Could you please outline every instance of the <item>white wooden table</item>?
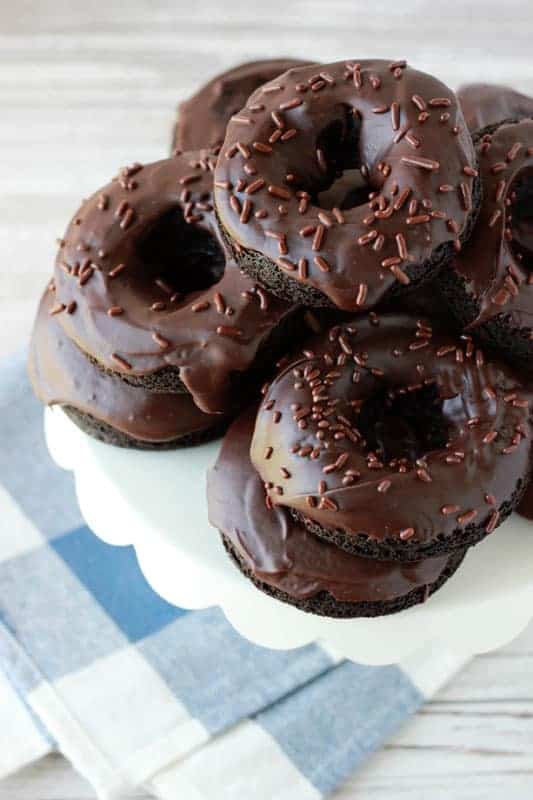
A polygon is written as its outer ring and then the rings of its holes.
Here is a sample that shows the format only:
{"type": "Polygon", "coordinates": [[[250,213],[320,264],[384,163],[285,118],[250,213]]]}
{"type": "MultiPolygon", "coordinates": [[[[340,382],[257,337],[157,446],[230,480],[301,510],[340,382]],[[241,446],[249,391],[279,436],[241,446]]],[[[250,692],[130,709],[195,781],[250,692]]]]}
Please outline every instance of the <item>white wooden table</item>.
{"type": "MultiPolygon", "coordinates": [[[[533,61],[530,56],[533,9],[529,0],[486,1],[482,4],[453,0],[438,4],[424,0],[403,0],[402,4],[348,0],[246,0],[204,0],[198,3],[157,0],[3,0],[0,4],[0,355],[26,341],[38,295],[51,271],[56,241],[80,199],[110,178],[123,163],[155,160],[167,151],[174,106],[196,86],[230,64],[251,58],[284,55],[327,61],[345,57],[404,57],[454,85],[470,80],[506,81],[533,94],[533,61]]],[[[495,800],[504,794],[513,800],[529,800],[533,794],[533,628],[512,645],[499,652],[476,659],[337,795],[341,798],[495,800]]],[[[0,800],[81,800],[95,795],[60,756],[51,757],[0,784],[0,800]]],[[[146,798],[142,790],[131,797],[146,798]]]]}

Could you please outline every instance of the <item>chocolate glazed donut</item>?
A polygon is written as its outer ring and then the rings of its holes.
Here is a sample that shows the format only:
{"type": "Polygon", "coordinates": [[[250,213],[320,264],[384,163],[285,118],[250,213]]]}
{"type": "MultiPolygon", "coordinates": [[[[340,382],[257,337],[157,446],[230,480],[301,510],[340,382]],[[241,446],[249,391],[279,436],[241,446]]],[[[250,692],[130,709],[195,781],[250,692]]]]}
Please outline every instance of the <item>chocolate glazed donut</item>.
{"type": "Polygon", "coordinates": [[[236,374],[246,372],[275,328],[290,315],[293,307],[269,296],[229,263],[217,237],[211,197],[213,158],[200,153],[185,155],[142,167],[137,165],[122,172],[118,179],[86,201],[71,223],[59,251],[54,275],[57,319],[71,340],[103,367],[119,375],[128,382],[155,391],[189,391],[199,408],[208,413],[224,413],[233,405],[236,387],[231,383],[236,374]]]}
{"type": "Polygon", "coordinates": [[[208,430],[214,434],[253,395],[279,351],[284,337],[299,324],[299,313],[293,306],[273,297],[235,268],[218,237],[212,202],[214,156],[198,152],[144,166],[137,164],[122,170],[113,182],[84,202],[61,241],[50,294],[41,306],[32,345],[30,369],[36,393],[47,403],[60,403],[84,426],[100,438],[127,446],[145,444],[190,443],[208,430]],[[78,379],[75,386],[61,374],[62,369],[73,370],[78,379]],[[46,316],[51,324],[47,345],[41,338],[46,316]],[[168,412],[174,396],[177,413],[168,412]],[[95,370],[110,378],[107,382],[95,370]],[[158,392],[165,398],[150,397],[158,392]]]}
{"type": "Polygon", "coordinates": [[[524,95],[506,86],[487,84],[469,84],[460,88],[456,93],[463,112],[468,129],[473,133],[506,120],[533,117],[533,98],[524,95]]]}
{"type": "Polygon", "coordinates": [[[292,67],[302,65],[306,62],[293,59],[269,59],[243,63],[226,71],[213,79],[187,100],[181,103],[178,108],[178,115],[173,134],[172,149],[184,152],[198,149],[200,147],[218,148],[223,143],[227,124],[232,115],[237,114],[245,104],[247,99],[258,87],[292,67]]]}
{"type": "Polygon", "coordinates": [[[234,423],[224,439],[217,463],[208,475],[208,501],[210,521],[221,533],[224,545],[237,566],[261,591],[305,611],[326,616],[347,618],[390,614],[424,601],[454,573],[464,557],[464,552],[409,564],[365,559],[349,554],[337,547],[316,537],[293,519],[288,510],[278,506],[270,510],[265,506],[263,484],[251,463],[249,453],[255,418],[252,408],[234,423]]]}
{"type": "Polygon", "coordinates": [[[496,528],[518,503],[528,477],[531,431],[529,399],[518,378],[504,365],[486,362],[483,354],[468,337],[457,341],[445,334],[434,334],[428,321],[400,315],[373,315],[332,328],[329,335],[312,341],[302,356],[286,367],[270,385],[259,410],[251,450],[252,461],[265,485],[268,505],[286,507],[314,533],[353,553],[374,558],[408,561],[450,553],[475,544],[496,528]]]}
{"type": "Polygon", "coordinates": [[[442,273],[438,280],[459,322],[471,332],[531,372],[533,350],[533,119],[514,122],[506,122],[486,133],[481,132],[477,140],[477,148],[483,186],[483,200],[479,217],[471,238],[464,249],[442,273]]]}
{"type": "Polygon", "coordinates": [[[45,405],[59,405],[80,428],[97,439],[117,446],[141,449],[168,449],[202,442],[223,431],[228,421],[227,416],[207,414],[198,408],[188,393],[174,393],[152,392],[140,386],[133,386],[90,361],[86,356],[67,336],[55,317],[49,315],[54,306],[53,291],[47,291],[42,298],[34,325],[29,354],[29,375],[36,394],[45,405]]]}
{"type": "Polygon", "coordinates": [[[454,93],[437,79],[408,67],[404,61],[390,62],[379,60],[294,68],[257,90],[240,113],[231,118],[215,172],[215,200],[220,221],[240,266],[279,296],[313,305],[328,305],[351,311],[371,308],[382,299],[430,276],[457,251],[468,234],[478,205],[478,185],[473,145],[454,93]]]}

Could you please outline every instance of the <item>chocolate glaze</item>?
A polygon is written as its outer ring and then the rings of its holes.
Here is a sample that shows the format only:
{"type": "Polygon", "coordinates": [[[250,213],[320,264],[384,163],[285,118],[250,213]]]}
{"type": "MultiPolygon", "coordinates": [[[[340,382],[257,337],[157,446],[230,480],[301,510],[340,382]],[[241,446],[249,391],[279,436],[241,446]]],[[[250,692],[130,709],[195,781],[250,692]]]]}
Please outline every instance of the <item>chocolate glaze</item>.
{"type": "Polygon", "coordinates": [[[217,233],[211,198],[214,157],[201,151],[143,166],[135,165],[120,172],[118,178],[86,200],[69,225],[56,259],[55,278],[57,318],[66,333],[79,347],[105,367],[131,380],[138,375],[175,373],[167,382],[162,378],[158,390],[174,390],[178,369],[179,380],[204,412],[225,412],[233,401],[231,377],[248,370],[271,332],[294,310],[292,306],[268,295],[228,261],[217,233]]]}
{"type": "Polygon", "coordinates": [[[132,387],[123,380],[108,374],[88,359],[67,336],[55,317],[49,315],[54,302],[52,293],[47,291],[42,298],[34,326],[30,347],[29,368],[30,377],[35,393],[44,404],[71,407],[109,425],[136,440],[148,442],[167,442],[192,433],[197,433],[211,428],[217,418],[200,410],[188,394],[153,393],[140,387],[132,387]]]}
{"type": "Polygon", "coordinates": [[[218,461],[208,476],[208,503],[210,523],[226,536],[255,577],[295,598],[308,598],[324,590],[340,601],[363,602],[386,602],[408,594],[418,587],[435,583],[450,560],[445,556],[408,564],[371,560],[357,557],[319,539],[293,520],[287,510],[279,505],[269,511],[265,505],[262,481],[250,462],[249,453],[254,424],[253,408],[233,424],[223,442],[218,461]]]}
{"type": "Polygon", "coordinates": [[[213,79],[187,100],[181,103],[178,108],[178,116],[173,135],[173,148],[184,152],[202,147],[216,147],[221,145],[224,140],[227,123],[232,115],[237,113],[245,104],[247,99],[258,87],[294,66],[302,65],[306,62],[293,59],[269,59],[243,63],[224,72],[213,79]]]}
{"type": "MultiPolygon", "coordinates": [[[[487,362],[468,337],[458,340],[446,334],[432,332],[430,322],[393,314],[380,316],[372,315],[333,328],[328,335],[311,340],[302,357],[297,358],[272,381],[259,411],[251,451],[252,462],[266,485],[269,505],[288,507],[322,526],[379,541],[389,540],[405,546],[449,537],[474,521],[489,532],[498,524],[498,508],[512,497],[518,483],[528,475],[531,432],[529,399],[518,378],[505,365],[487,362]],[[379,436],[391,436],[375,427],[376,444],[366,441],[360,409],[379,402],[377,398],[390,391],[397,402],[423,388],[434,393],[435,410],[426,424],[436,422],[441,439],[419,438],[416,452],[402,456],[383,453],[379,436]]],[[[396,426],[401,444],[407,445],[409,437],[396,426]]]]}
{"type": "Polygon", "coordinates": [[[294,68],[254,92],[241,112],[231,119],[216,168],[215,199],[220,220],[237,250],[245,255],[259,253],[272,261],[296,287],[300,283],[345,311],[372,307],[390,290],[406,284],[443,246],[460,246],[460,240],[470,224],[477,187],[473,144],[454,93],[437,79],[399,63],[376,60],[294,68]],[[362,174],[368,187],[349,202],[350,208],[322,209],[315,203],[344,171],[356,169],[362,174]]]}
{"type": "Polygon", "coordinates": [[[483,200],[477,223],[470,239],[463,250],[454,260],[452,266],[465,281],[467,294],[474,296],[477,306],[477,316],[470,321],[472,328],[504,313],[509,324],[517,328],[533,328],[533,215],[531,211],[531,198],[533,194],[533,120],[523,120],[515,123],[503,124],[491,134],[484,135],[477,145],[483,189],[483,200]],[[518,191],[521,183],[524,194],[518,191]]]}
{"type": "Polygon", "coordinates": [[[433,325],[450,332],[458,330],[456,321],[450,313],[449,309],[440,291],[437,280],[430,280],[423,283],[415,289],[392,299],[376,309],[377,313],[392,311],[405,313],[422,317],[429,317],[433,325]]]}
{"type": "Polygon", "coordinates": [[[456,93],[461,106],[467,126],[472,133],[481,129],[500,123],[505,120],[527,117],[533,117],[533,98],[524,95],[507,86],[479,83],[462,86],[456,93]]]}

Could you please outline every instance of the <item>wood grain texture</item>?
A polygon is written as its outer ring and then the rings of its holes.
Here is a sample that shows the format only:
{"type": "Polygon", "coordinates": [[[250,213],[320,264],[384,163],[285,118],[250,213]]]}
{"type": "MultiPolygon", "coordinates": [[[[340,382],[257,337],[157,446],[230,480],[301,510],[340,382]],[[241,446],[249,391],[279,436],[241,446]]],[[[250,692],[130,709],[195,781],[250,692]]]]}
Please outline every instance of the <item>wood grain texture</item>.
{"type": "MultiPolygon", "coordinates": [[[[527,0],[487,1],[481,4],[450,0],[443,4],[420,0],[357,2],[353,0],[246,0],[204,0],[200,3],[153,0],[39,0],[0,0],[0,252],[3,260],[0,270],[0,355],[26,342],[38,296],[51,272],[56,241],[81,198],[108,180],[121,165],[136,160],[155,160],[167,152],[175,104],[213,74],[234,63],[251,58],[286,55],[326,61],[346,57],[404,57],[455,86],[469,80],[504,81],[533,94],[533,61],[531,57],[532,4],[527,0]]],[[[338,799],[421,800],[495,800],[505,794],[513,800],[525,800],[533,794],[533,628],[503,651],[477,658],[338,794],[338,799]]],[[[1,800],[83,800],[95,797],[89,786],[59,756],[49,758],[0,784],[1,800]]],[[[142,789],[130,797],[147,798],[142,789]]]]}

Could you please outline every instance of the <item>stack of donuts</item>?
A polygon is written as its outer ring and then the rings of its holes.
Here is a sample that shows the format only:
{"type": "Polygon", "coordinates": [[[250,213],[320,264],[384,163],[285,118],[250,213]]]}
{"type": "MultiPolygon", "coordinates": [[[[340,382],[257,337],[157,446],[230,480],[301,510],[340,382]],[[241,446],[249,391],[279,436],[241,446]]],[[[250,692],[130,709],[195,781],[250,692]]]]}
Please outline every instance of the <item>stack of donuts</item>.
{"type": "Polygon", "coordinates": [[[209,516],[233,562],[260,591],[308,612],[334,617],[383,616],[424,601],[458,569],[469,548],[491,535],[516,508],[531,517],[533,491],[528,494],[531,458],[533,347],[533,100],[503,86],[470,85],[457,92],[401,60],[353,60],[324,65],[288,60],[252,61],[217,77],[179,107],[170,157],[152,164],[131,163],[81,205],[60,241],[53,276],[41,299],[31,343],[29,369],[34,390],[45,405],[58,405],[85,432],[115,446],[158,449],[181,448],[224,435],[217,462],[207,476],[209,516]]]}

